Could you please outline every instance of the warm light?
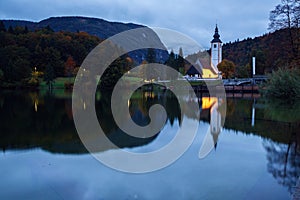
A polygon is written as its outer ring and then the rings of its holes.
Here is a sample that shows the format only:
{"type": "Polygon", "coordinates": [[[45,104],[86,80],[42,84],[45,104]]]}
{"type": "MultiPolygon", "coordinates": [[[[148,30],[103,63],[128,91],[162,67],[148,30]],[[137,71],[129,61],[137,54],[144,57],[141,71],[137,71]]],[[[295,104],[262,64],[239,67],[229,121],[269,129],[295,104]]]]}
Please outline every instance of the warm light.
{"type": "Polygon", "coordinates": [[[209,109],[217,102],[217,98],[215,97],[202,97],[202,109],[209,109]]]}
{"type": "Polygon", "coordinates": [[[86,104],[87,103],[83,102],[83,109],[86,110],[86,104]]]}
{"type": "Polygon", "coordinates": [[[38,110],[38,103],[39,105],[38,100],[35,100],[34,103],[34,109],[36,113],[38,110]]]}
{"type": "Polygon", "coordinates": [[[203,73],[202,78],[218,78],[218,75],[215,74],[211,71],[213,70],[207,69],[203,69],[203,73]]]}
{"type": "Polygon", "coordinates": [[[154,92],[148,92],[148,91],[144,93],[144,97],[147,98],[154,98],[155,94],[154,96],[154,92]]]}

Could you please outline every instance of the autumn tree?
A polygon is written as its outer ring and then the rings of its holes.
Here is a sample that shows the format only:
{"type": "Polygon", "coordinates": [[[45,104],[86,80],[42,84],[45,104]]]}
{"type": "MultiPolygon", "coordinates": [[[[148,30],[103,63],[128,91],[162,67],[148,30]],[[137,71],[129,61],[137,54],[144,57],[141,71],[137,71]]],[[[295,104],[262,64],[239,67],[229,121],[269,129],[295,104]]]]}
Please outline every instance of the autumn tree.
{"type": "Polygon", "coordinates": [[[219,63],[217,67],[218,67],[218,70],[222,72],[222,76],[224,79],[233,78],[234,76],[236,67],[234,63],[233,62],[226,59],[223,59],[221,63],[219,63]]]}
{"type": "Polygon", "coordinates": [[[291,56],[290,60],[291,62],[296,59],[298,59],[299,43],[299,32],[298,28],[300,27],[300,1],[298,0],[281,0],[281,3],[276,6],[275,9],[270,12],[270,20],[269,29],[275,31],[275,30],[284,29],[288,29],[289,33],[289,40],[290,46],[288,47],[291,51],[291,56]]]}
{"type": "Polygon", "coordinates": [[[3,73],[3,82],[13,86],[24,84],[26,80],[32,78],[32,68],[37,67],[39,71],[49,75],[49,71],[52,71],[55,77],[71,76],[74,71],[72,69],[72,64],[65,66],[66,62],[70,55],[76,64],[80,65],[88,53],[99,43],[100,39],[95,36],[92,36],[86,33],[85,34],[65,32],[55,32],[49,27],[38,29],[34,31],[31,30],[26,27],[15,26],[10,26],[6,30],[3,21],[0,20],[0,68],[3,73]],[[64,70],[66,66],[68,70],[64,70]]]}
{"type": "Polygon", "coordinates": [[[69,56],[67,60],[64,65],[65,74],[67,77],[71,77],[73,75],[75,67],[76,67],[76,63],[73,58],[72,56],[69,56]]]}

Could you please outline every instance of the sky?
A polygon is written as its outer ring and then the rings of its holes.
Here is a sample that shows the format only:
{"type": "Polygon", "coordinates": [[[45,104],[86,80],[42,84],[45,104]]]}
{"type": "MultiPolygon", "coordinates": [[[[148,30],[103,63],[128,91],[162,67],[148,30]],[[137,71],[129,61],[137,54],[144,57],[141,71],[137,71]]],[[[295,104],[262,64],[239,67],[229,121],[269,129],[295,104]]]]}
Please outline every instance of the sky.
{"type": "Polygon", "coordinates": [[[209,48],[213,36],[216,23],[218,24],[219,30],[223,43],[232,42],[238,39],[241,40],[250,37],[260,36],[268,32],[269,13],[276,5],[280,3],[280,0],[225,0],[186,0],[182,1],[172,0],[71,0],[0,0],[0,19],[18,19],[23,20],[38,21],[55,16],[84,16],[101,18],[109,21],[130,22],[145,25],[151,27],[155,27],[166,28],[178,31],[192,38],[205,48],[209,48]]]}

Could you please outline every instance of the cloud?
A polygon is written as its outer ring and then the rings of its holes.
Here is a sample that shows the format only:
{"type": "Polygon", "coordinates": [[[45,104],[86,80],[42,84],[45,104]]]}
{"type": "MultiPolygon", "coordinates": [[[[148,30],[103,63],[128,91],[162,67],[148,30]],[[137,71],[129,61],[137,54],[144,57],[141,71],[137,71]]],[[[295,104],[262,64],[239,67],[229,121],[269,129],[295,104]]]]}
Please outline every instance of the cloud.
{"type": "Polygon", "coordinates": [[[209,47],[212,37],[216,21],[218,22],[219,27],[222,40],[225,42],[233,41],[239,38],[240,39],[262,35],[267,31],[269,11],[275,7],[275,5],[279,3],[278,0],[264,0],[266,1],[256,0],[249,1],[241,0],[229,0],[225,1],[219,0],[202,1],[194,0],[179,1],[167,0],[162,1],[160,0],[142,1],[138,0],[76,0],[71,1],[51,0],[2,0],[0,3],[0,18],[5,19],[22,19],[38,21],[53,16],[81,15],[102,18],[112,21],[132,22],[155,27],[169,28],[183,33],[191,37],[205,47],[209,47]]]}

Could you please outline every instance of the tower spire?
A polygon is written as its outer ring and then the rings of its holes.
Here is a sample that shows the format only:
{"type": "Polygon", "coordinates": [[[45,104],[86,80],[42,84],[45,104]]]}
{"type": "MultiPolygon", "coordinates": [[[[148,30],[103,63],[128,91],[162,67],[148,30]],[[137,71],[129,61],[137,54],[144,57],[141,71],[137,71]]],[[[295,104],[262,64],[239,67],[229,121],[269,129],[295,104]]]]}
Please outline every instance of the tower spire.
{"type": "Polygon", "coordinates": [[[218,26],[216,23],[215,32],[213,36],[213,40],[211,42],[211,66],[215,69],[216,73],[218,73],[217,69],[217,65],[222,61],[222,40],[221,42],[219,33],[218,26]]]}
{"type": "Polygon", "coordinates": [[[222,40],[221,42],[220,37],[217,24],[216,25],[215,30],[215,34],[213,35],[214,39],[210,42],[213,43],[217,43],[215,42],[219,43],[222,43],[222,40]]]}

